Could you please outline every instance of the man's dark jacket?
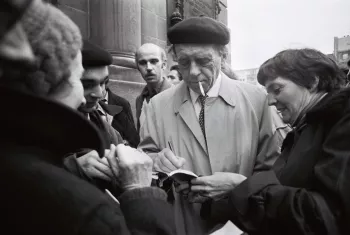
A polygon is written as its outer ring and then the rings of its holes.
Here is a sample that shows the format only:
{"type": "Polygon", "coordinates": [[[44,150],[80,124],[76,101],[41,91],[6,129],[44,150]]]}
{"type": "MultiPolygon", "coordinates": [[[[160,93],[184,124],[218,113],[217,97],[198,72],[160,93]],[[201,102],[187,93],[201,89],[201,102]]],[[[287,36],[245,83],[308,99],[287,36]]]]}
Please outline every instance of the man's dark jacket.
{"type": "Polygon", "coordinates": [[[127,191],[120,196],[120,206],[113,201],[105,194],[89,183],[64,170],[63,163],[63,156],[68,153],[83,148],[95,149],[102,157],[105,147],[99,133],[87,119],[74,110],[58,103],[0,87],[0,99],[12,101],[3,103],[4,114],[0,116],[0,156],[1,160],[0,183],[1,188],[0,201],[0,210],[5,215],[0,222],[2,230],[9,234],[55,234],[59,235],[82,234],[175,234],[171,207],[166,202],[166,194],[159,189],[149,187],[127,191]]]}
{"type": "Polygon", "coordinates": [[[152,89],[151,89],[146,85],[139,96],[136,98],[135,102],[136,112],[137,126],[137,130],[139,133],[141,127],[140,118],[144,101],[147,103],[151,100],[150,99],[159,93],[173,86],[167,78],[163,78],[163,81],[158,92],[156,90],[152,89]]]}
{"type": "Polygon", "coordinates": [[[282,154],[275,164],[273,170],[256,174],[246,180],[235,188],[228,196],[228,204],[225,211],[217,212],[214,216],[215,208],[211,208],[212,218],[226,217],[232,221],[250,234],[288,235],[303,234],[317,234],[342,235],[349,234],[350,228],[350,103],[350,88],[326,96],[306,114],[305,118],[287,136],[282,145],[282,154]]]}
{"type": "Polygon", "coordinates": [[[101,107],[112,116],[113,116],[112,127],[118,131],[124,140],[127,140],[130,146],[136,148],[140,142],[140,138],[135,125],[130,104],[127,100],[115,94],[107,87],[108,99],[108,105],[101,101],[100,102],[101,107]],[[121,107],[121,111],[118,113],[113,113],[113,109],[109,109],[110,106],[117,106],[121,107]]]}

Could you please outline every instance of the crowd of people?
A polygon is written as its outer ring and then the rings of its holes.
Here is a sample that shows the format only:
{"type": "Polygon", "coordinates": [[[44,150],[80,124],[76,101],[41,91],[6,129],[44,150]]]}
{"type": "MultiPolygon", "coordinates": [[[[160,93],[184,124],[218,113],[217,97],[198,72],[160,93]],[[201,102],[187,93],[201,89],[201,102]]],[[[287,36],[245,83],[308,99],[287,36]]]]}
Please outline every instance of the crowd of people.
{"type": "Polygon", "coordinates": [[[5,102],[1,119],[0,148],[2,168],[0,172],[2,224],[2,230],[10,234],[207,234],[221,230],[229,220],[246,234],[317,234],[346,235],[350,230],[350,113],[350,90],[347,86],[350,72],[345,73],[334,60],[316,49],[288,49],[280,52],[260,66],[257,79],[264,88],[238,81],[227,63],[227,45],[230,41],[230,32],[224,24],[205,16],[188,18],[172,26],[166,34],[171,45],[170,52],[176,63],[168,68],[166,50],[152,43],[142,44],[135,53],[135,64],[146,84],[136,100],[136,125],[129,101],[115,94],[108,88],[109,76],[108,66],[114,62],[111,53],[82,38],[80,31],[73,21],[57,8],[40,0],[2,0],[0,4],[0,96],[5,102]],[[181,183],[173,182],[165,188],[160,182],[159,173],[168,173],[180,169],[190,171],[199,176],[181,183]]]}

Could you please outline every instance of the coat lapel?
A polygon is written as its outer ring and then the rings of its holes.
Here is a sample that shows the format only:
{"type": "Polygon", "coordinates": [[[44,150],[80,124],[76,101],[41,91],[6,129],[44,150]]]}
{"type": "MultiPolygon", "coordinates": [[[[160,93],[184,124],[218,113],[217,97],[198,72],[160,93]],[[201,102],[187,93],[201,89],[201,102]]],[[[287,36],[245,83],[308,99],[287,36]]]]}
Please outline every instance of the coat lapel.
{"type": "Polygon", "coordinates": [[[175,115],[180,115],[180,116],[183,120],[203,149],[207,154],[207,149],[205,139],[200,127],[194,108],[192,104],[189,92],[187,85],[183,82],[178,85],[179,86],[180,86],[175,95],[174,96],[175,101],[174,104],[174,109],[175,115]]]}
{"type": "Polygon", "coordinates": [[[221,73],[221,83],[219,91],[219,96],[223,98],[227,104],[231,105],[233,108],[236,104],[236,100],[234,99],[234,95],[232,95],[236,93],[236,88],[230,82],[230,78],[229,78],[223,73],[221,73]]]}

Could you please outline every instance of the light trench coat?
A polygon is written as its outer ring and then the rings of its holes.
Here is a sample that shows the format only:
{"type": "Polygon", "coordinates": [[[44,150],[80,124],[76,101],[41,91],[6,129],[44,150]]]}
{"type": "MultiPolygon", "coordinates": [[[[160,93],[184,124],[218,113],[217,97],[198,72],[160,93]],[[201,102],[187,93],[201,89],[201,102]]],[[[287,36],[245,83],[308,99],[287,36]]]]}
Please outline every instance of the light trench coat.
{"type": "MultiPolygon", "coordinates": [[[[211,175],[216,172],[232,172],[249,176],[256,172],[270,169],[279,154],[278,140],[274,136],[276,128],[272,121],[271,110],[268,106],[266,94],[259,87],[230,79],[222,73],[222,78],[218,97],[208,97],[205,106],[205,130],[207,141],[207,146],[196,115],[190,96],[189,89],[184,82],[153,97],[144,109],[145,120],[142,124],[140,133],[141,137],[140,147],[146,152],[158,152],[165,148],[169,148],[168,141],[172,142],[175,154],[187,159],[183,169],[190,170],[199,175],[211,175]]],[[[204,223],[200,217],[199,212],[201,204],[191,204],[175,192],[175,202],[174,206],[176,219],[177,234],[201,234],[206,233],[204,223]]]]}

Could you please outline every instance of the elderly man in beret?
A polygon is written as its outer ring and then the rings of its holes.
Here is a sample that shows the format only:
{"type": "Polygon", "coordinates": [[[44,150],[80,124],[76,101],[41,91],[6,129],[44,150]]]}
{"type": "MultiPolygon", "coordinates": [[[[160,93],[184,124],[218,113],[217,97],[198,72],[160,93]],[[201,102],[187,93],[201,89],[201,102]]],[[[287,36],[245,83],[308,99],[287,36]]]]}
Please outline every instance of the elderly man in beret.
{"type": "Polygon", "coordinates": [[[239,178],[270,169],[275,160],[279,155],[279,147],[274,137],[275,131],[266,95],[263,90],[255,86],[228,78],[221,70],[226,60],[227,52],[225,45],[229,43],[229,31],[227,27],[219,22],[207,17],[194,17],[185,20],[172,27],[168,33],[168,39],[173,45],[174,56],[178,63],[184,82],[155,96],[144,109],[146,120],[140,131],[141,139],[140,147],[152,157],[154,164],[154,171],[170,172],[179,168],[192,171],[196,174],[204,176],[195,187],[202,187],[201,193],[192,193],[190,184],[182,184],[176,188],[174,204],[177,230],[177,234],[195,234],[206,233],[219,223],[215,214],[221,208],[225,208],[225,196],[239,178]],[[204,222],[200,214],[209,220],[204,222]]]}

